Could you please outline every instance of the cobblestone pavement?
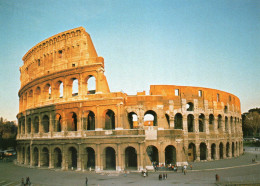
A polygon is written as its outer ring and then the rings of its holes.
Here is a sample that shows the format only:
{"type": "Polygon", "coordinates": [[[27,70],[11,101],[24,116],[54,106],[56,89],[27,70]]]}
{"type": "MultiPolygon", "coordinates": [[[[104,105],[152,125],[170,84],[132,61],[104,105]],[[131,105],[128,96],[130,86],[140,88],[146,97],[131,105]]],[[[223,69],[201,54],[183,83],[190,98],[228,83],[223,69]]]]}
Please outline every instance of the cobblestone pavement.
{"type": "Polygon", "coordinates": [[[192,163],[193,167],[193,170],[188,170],[187,174],[185,175],[180,171],[176,173],[174,172],[167,172],[168,179],[159,181],[158,179],[158,175],[164,172],[149,172],[149,176],[145,178],[139,173],[130,173],[125,176],[124,174],[113,172],[98,174],[91,172],[64,171],[58,170],[51,170],[40,168],[28,168],[15,165],[11,162],[0,162],[0,186],[16,186],[20,185],[21,178],[29,177],[34,186],[75,186],[81,186],[85,185],[85,178],[88,177],[89,182],[88,186],[95,185],[103,186],[118,185],[140,186],[171,185],[216,185],[215,178],[216,173],[220,176],[220,180],[219,185],[224,185],[228,183],[259,183],[260,186],[260,148],[258,152],[253,149],[246,149],[247,152],[243,155],[239,157],[231,159],[206,162],[200,162],[192,163]],[[252,163],[252,158],[255,158],[255,154],[259,154],[259,162],[252,163]]]}

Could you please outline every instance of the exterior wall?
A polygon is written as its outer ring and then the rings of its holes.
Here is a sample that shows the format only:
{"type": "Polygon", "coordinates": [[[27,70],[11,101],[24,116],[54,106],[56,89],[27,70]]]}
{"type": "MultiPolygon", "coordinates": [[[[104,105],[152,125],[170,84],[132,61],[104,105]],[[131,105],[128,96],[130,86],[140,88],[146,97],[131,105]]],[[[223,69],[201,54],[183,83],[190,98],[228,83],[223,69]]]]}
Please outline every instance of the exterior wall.
{"type": "Polygon", "coordinates": [[[111,168],[120,171],[128,168],[130,159],[136,163],[132,164],[137,171],[147,168],[152,168],[153,164],[166,164],[169,159],[169,154],[173,154],[170,161],[178,165],[187,164],[188,161],[208,161],[229,158],[238,156],[243,153],[240,103],[239,98],[226,92],[207,88],[169,85],[151,85],[149,96],[143,92],[133,96],[118,92],[111,93],[104,73],[104,61],[102,57],[98,57],[89,35],[85,32],[84,28],[80,27],[53,36],[43,41],[28,51],[23,58],[25,64],[20,68],[21,74],[21,87],[19,91],[20,105],[17,117],[19,125],[17,139],[18,163],[33,166],[54,168],[84,170],[92,166],[97,171],[102,171],[111,168]],[[90,77],[94,77],[96,90],[89,90],[88,81],[90,77]],[[78,79],[77,92],[73,92],[73,82],[78,79]],[[153,120],[145,118],[148,115],[153,115],[153,120]],[[153,126],[147,126],[148,121],[153,126]],[[136,118],[132,121],[133,114],[136,118]],[[111,159],[115,158],[115,162],[111,159]]]}

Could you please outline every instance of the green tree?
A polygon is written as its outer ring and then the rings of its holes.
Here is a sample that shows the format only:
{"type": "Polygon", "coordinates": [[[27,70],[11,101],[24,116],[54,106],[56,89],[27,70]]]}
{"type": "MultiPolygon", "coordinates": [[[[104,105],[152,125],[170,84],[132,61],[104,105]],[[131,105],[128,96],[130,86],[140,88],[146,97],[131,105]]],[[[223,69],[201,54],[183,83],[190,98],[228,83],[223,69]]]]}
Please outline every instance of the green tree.
{"type": "Polygon", "coordinates": [[[258,111],[252,111],[247,114],[245,114],[244,121],[245,128],[246,128],[252,131],[254,136],[258,136],[258,134],[260,127],[260,115],[258,111]]]}

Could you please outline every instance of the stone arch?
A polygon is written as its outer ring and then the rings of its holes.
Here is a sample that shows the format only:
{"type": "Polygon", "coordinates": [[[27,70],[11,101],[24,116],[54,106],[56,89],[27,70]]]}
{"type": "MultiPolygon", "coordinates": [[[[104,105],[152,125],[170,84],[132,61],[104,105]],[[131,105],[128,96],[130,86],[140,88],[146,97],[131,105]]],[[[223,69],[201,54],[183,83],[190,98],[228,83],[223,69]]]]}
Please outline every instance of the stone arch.
{"type": "Polygon", "coordinates": [[[233,131],[234,131],[233,121],[233,117],[231,115],[230,120],[230,126],[233,131]]]}
{"type": "Polygon", "coordinates": [[[114,130],[115,128],[115,113],[111,110],[109,109],[105,111],[105,129],[108,130],[114,130]]]}
{"type": "Polygon", "coordinates": [[[177,129],[183,129],[183,118],[181,113],[177,113],[174,117],[174,128],[177,129]]]}
{"type": "Polygon", "coordinates": [[[168,125],[170,128],[170,116],[167,114],[165,114],[165,117],[168,125]]]}
{"type": "Polygon", "coordinates": [[[232,143],[232,157],[236,156],[235,155],[235,145],[233,141],[232,143]]]}
{"type": "Polygon", "coordinates": [[[48,133],[49,131],[50,124],[49,117],[50,116],[44,115],[42,119],[42,128],[44,133],[48,133]]]}
{"type": "Polygon", "coordinates": [[[87,130],[95,130],[95,116],[94,112],[90,111],[89,111],[87,115],[87,130]]]}
{"type": "Polygon", "coordinates": [[[188,131],[189,132],[195,132],[194,129],[194,116],[191,114],[190,113],[187,117],[188,131]]]}
{"type": "Polygon", "coordinates": [[[58,98],[63,98],[64,90],[63,92],[64,88],[64,85],[62,80],[58,80],[55,84],[55,88],[54,86],[55,90],[55,97],[58,98]]]}
{"type": "Polygon", "coordinates": [[[62,119],[61,115],[57,113],[55,117],[55,118],[54,132],[61,132],[62,128],[62,119]]]}
{"type": "Polygon", "coordinates": [[[33,152],[33,166],[38,166],[39,158],[39,151],[37,147],[34,147],[33,152]]]}
{"type": "Polygon", "coordinates": [[[222,128],[222,117],[219,113],[218,118],[218,129],[222,128]]]}
{"type": "Polygon", "coordinates": [[[27,93],[28,92],[24,93],[23,98],[23,109],[24,111],[27,107],[27,93]]]}
{"type": "Polygon", "coordinates": [[[135,148],[130,146],[128,146],[125,150],[125,165],[126,169],[132,169],[137,170],[137,153],[135,148]]]}
{"type": "Polygon", "coordinates": [[[31,118],[28,118],[27,123],[27,133],[30,134],[31,132],[31,118]]]}
{"type": "Polygon", "coordinates": [[[168,145],[165,149],[165,162],[166,166],[168,164],[176,164],[176,148],[172,145],[168,145]]]}
{"type": "Polygon", "coordinates": [[[230,157],[230,145],[228,141],[226,144],[226,157],[230,157]]]}
{"type": "Polygon", "coordinates": [[[223,154],[224,147],[222,142],[220,142],[219,147],[219,158],[222,159],[223,159],[223,156],[224,152],[223,154]]]}
{"type": "Polygon", "coordinates": [[[216,145],[214,142],[211,146],[211,159],[214,160],[216,159],[216,145]]]}
{"type": "Polygon", "coordinates": [[[25,162],[26,154],[25,156],[26,151],[25,153],[25,147],[22,147],[22,159],[21,157],[22,161],[21,163],[24,164],[25,162]]]}
{"type": "Polygon", "coordinates": [[[28,94],[28,101],[29,105],[28,103],[29,106],[33,106],[34,102],[33,104],[33,90],[31,89],[28,94]]]}
{"type": "Polygon", "coordinates": [[[96,80],[95,76],[91,75],[89,75],[86,80],[87,86],[87,94],[95,94],[96,92],[96,88],[97,84],[96,86],[96,80]]]}
{"type": "Polygon", "coordinates": [[[26,150],[26,154],[27,164],[31,165],[30,164],[31,157],[30,154],[30,146],[28,146],[26,150]]]}
{"type": "Polygon", "coordinates": [[[188,147],[188,160],[189,162],[197,160],[196,159],[196,147],[194,143],[190,143],[188,147]]]}
{"type": "Polygon", "coordinates": [[[43,91],[43,96],[45,100],[51,99],[51,93],[52,91],[51,86],[48,82],[47,84],[45,84],[43,91]]]}
{"type": "Polygon", "coordinates": [[[77,115],[75,112],[70,112],[68,115],[67,123],[68,131],[77,131],[78,120],[77,115]]]}
{"type": "Polygon", "coordinates": [[[39,117],[37,116],[35,116],[34,119],[33,127],[34,133],[39,133],[39,117]]]}
{"type": "Polygon", "coordinates": [[[204,114],[200,114],[199,117],[199,132],[205,132],[205,115],[204,114]]]}
{"type": "Polygon", "coordinates": [[[107,147],[104,149],[105,153],[105,169],[108,170],[115,170],[116,168],[116,153],[114,149],[115,148],[109,147],[107,147]]]}
{"type": "Polygon", "coordinates": [[[156,112],[152,110],[149,110],[145,112],[144,117],[144,126],[157,126],[157,116],[156,112]]]}
{"type": "Polygon", "coordinates": [[[60,148],[58,147],[57,146],[54,150],[53,156],[55,157],[53,157],[54,161],[54,168],[61,168],[62,166],[62,152],[60,148]]]}
{"type": "Polygon", "coordinates": [[[192,102],[188,102],[186,105],[186,111],[194,111],[194,104],[192,102]]]}
{"type": "Polygon", "coordinates": [[[41,157],[41,166],[49,166],[49,149],[46,147],[45,146],[42,150],[41,157]]]}
{"type": "Polygon", "coordinates": [[[200,160],[206,160],[207,158],[207,145],[203,142],[201,143],[200,144],[200,160]]]}
{"type": "Polygon", "coordinates": [[[228,118],[229,117],[225,116],[225,131],[228,131],[228,118]]]}
{"type": "Polygon", "coordinates": [[[72,146],[73,147],[69,147],[68,152],[68,168],[73,170],[76,169],[77,169],[77,163],[78,153],[76,148],[72,146]]]}
{"type": "Polygon", "coordinates": [[[94,170],[95,168],[95,150],[91,147],[87,147],[86,150],[86,156],[85,161],[86,159],[85,165],[85,169],[86,169],[90,168],[94,170]]]}
{"type": "Polygon", "coordinates": [[[128,116],[129,128],[131,129],[138,128],[138,117],[136,113],[134,112],[130,112],[129,114],[128,112],[128,116]]]}
{"type": "Polygon", "coordinates": [[[150,160],[153,165],[157,165],[159,162],[159,156],[157,147],[156,147],[152,145],[151,145],[147,147],[146,150],[148,156],[150,160]]]}
{"type": "Polygon", "coordinates": [[[79,90],[79,82],[77,78],[73,78],[71,79],[72,83],[72,96],[78,96],[79,90]]]}
{"type": "Polygon", "coordinates": [[[210,114],[209,117],[209,130],[212,131],[214,130],[214,127],[215,123],[214,125],[215,119],[213,114],[210,114]]]}
{"type": "Polygon", "coordinates": [[[34,93],[35,101],[36,104],[39,104],[41,100],[41,88],[39,87],[37,87],[34,93]]]}

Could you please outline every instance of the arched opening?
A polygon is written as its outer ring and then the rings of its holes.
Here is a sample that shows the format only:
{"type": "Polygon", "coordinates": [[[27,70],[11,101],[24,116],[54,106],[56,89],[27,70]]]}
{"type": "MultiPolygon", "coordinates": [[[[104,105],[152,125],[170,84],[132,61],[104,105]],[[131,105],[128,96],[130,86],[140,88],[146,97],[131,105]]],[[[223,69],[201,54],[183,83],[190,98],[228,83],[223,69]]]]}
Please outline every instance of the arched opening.
{"type": "Polygon", "coordinates": [[[207,158],[207,147],[205,143],[201,143],[200,146],[200,160],[206,160],[207,158]]]}
{"type": "Polygon", "coordinates": [[[224,113],[228,113],[228,107],[226,106],[224,106],[224,113]]]}
{"type": "Polygon", "coordinates": [[[165,149],[165,164],[176,164],[176,148],[174,146],[170,145],[168,145],[165,149]]]}
{"type": "Polygon", "coordinates": [[[189,162],[197,160],[196,159],[196,147],[194,143],[190,143],[188,147],[188,160],[189,162]]]}
{"type": "Polygon", "coordinates": [[[170,125],[170,118],[168,114],[165,114],[166,120],[169,127],[170,125]]]}
{"type": "Polygon", "coordinates": [[[48,168],[49,164],[49,151],[46,147],[42,149],[41,159],[42,161],[40,162],[42,162],[41,166],[47,166],[48,168]]]}
{"type": "Polygon", "coordinates": [[[59,81],[59,98],[63,98],[63,82],[59,81]]]}
{"type": "Polygon", "coordinates": [[[28,96],[28,104],[29,106],[33,106],[33,90],[30,90],[28,96]]]}
{"type": "Polygon", "coordinates": [[[233,117],[231,115],[230,120],[230,124],[231,130],[232,128],[234,132],[233,119],[233,117]]]}
{"type": "Polygon", "coordinates": [[[115,170],[116,168],[116,157],[115,150],[111,147],[107,147],[105,150],[105,169],[108,170],[115,170]]]}
{"type": "Polygon", "coordinates": [[[205,118],[204,114],[200,114],[199,117],[199,132],[205,132],[205,118]]]}
{"type": "Polygon", "coordinates": [[[227,142],[226,147],[226,157],[231,157],[229,156],[230,152],[229,154],[230,146],[229,142],[227,142]]]}
{"type": "Polygon", "coordinates": [[[86,150],[86,157],[85,168],[88,169],[90,168],[94,170],[95,168],[95,152],[93,148],[89,147],[87,147],[86,150]]]}
{"type": "Polygon", "coordinates": [[[62,153],[60,149],[61,148],[55,148],[54,151],[54,168],[61,168],[62,166],[62,153]]]}
{"type": "Polygon", "coordinates": [[[225,130],[228,131],[228,117],[226,115],[225,120],[225,130]]]}
{"type": "Polygon", "coordinates": [[[31,119],[30,117],[27,121],[27,133],[30,134],[31,132],[31,119]]]}
{"type": "Polygon", "coordinates": [[[47,99],[51,99],[51,92],[52,94],[51,85],[50,84],[46,84],[44,88],[44,97],[47,101],[47,99]]]}
{"type": "Polygon", "coordinates": [[[39,131],[39,119],[37,115],[34,119],[34,133],[38,133],[39,131]]]}
{"type": "Polygon", "coordinates": [[[49,117],[46,115],[44,115],[42,121],[43,131],[44,133],[48,133],[49,131],[49,117]]]}
{"type": "Polygon", "coordinates": [[[129,127],[131,129],[138,128],[138,120],[137,122],[138,119],[137,114],[133,112],[129,112],[131,113],[128,113],[128,117],[129,127]]]}
{"type": "Polygon", "coordinates": [[[148,156],[150,160],[153,165],[158,165],[159,161],[158,150],[155,146],[151,145],[147,147],[146,151],[148,156]]]}
{"type": "Polygon", "coordinates": [[[25,157],[26,159],[25,152],[25,148],[23,146],[22,151],[22,164],[26,163],[25,162],[25,157]]]}
{"type": "Polygon", "coordinates": [[[218,128],[219,130],[222,126],[222,116],[220,115],[218,115],[218,128]]]}
{"type": "Polygon", "coordinates": [[[233,141],[232,143],[232,157],[234,157],[235,150],[235,146],[233,141]]]}
{"type": "Polygon", "coordinates": [[[27,93],[25,93],[23,97],[23,109],[25,110],[27,107],[27,93]]]}
{"type": "Polygon", "coordinates": [[[189,111],[194,111],[194,104],[192,102],[188,102],[186,105],[186,110],[189,111]]]}
{"type": "Polygon", "coordinates": [[[223,145],[222,141],[219,145],[219,158],[222,159],[223,159],[223,145]]]}
{"type": "Polygon", "coordinates": [[[127,147],[125,150],[125,165],[126,169],[138,170],[137,169],[137,156],[136,149],[132,147],[127,147]]]}
{"type": "Polygon", "coordinates": [[[214,116],[215,115],[211,114],[209,116],[209,130],[212,131],[214,130],[214,116]]]}
{"type": "Polygon", "coordinates": [[[69,115],[69,118],[67,123],[68,125],[68,131],[77,131],[77,114],[73,112],[72,111],[69,115]]]}
{"type": "Polygon", "coordinates": [[[88,80],[87,81],[87,94],[95,94],[96,92],[96,80],[94,76],[89,76],[88,80]]]}
{"type": "Polygon", "coordinates": [[[21,134],[25,134],[25,119],[26,118],[22,117],[21,122],[21,134]]]}
{"type": "Polygon", "coordinates": [[[108,110],[105,115],[105,129],[107,130],[111,130],[115,129],[115,115],[113,111],[112,110],[108,110]]]}
{"type": "Polygon", "coordinates": [[[91,111],[89,111],[87,118],[87,130],[95,130],[95,114],[91,111]]]}
{"type": "Polygon", "coordinates": [[[55,121],[54,132],[61,132],[61,124],[62,118],[60,114],[56,114],[55,121]]]}
{"type": "Polygon", "coordinates": [[[157,115],[154,111],[150,110],[149,110],[145,112],[144,117],[144,126],[157,126],[157,115]]]}
{"type": "Polygon", "coordinates": [[[211,146],[211,159],[214,160],[216,159],[216,145],[213,143],[211,146]]]}
{"type": "Polygon", "coordinates": [[[189,114],[187,118],[188,128],[188,132],[194,132],[194,116],[191,114],[189,114]]]}
{"type": "Polygon", "coordinates": [[[38,104],[40,103],[40,100],[41,96],[40,98],[41,92],[41,91],[40,87],[37,87],[35,93],[35,103],[38,104]]]}
{"type": "Polygon", "coordinates": [[[78,79],[74,78],[73,80],[72,78],[72,96],[77,96],[78,94],[78,79]]]}
{"type": "Polygon", "coordinates": [[[174,118],[174,125],[175,127],[173,128],[178,129],[183,129],[183,119],[182,114],[178,113],[177,113],[174,118]]]}
{"type": "Polygon", "coordinates": [[[27,164],[31,165],[30,164],[30,158],[31,160],[30,151],[30,147],[27,148],[27,154],[26,152],[27,156],[26,159],[27,157],[27,164]]]}
{"type": "Polygon", "coordinates": [[[37,147],[35,147],[33,153],[33,166],[38,166],[39,158],[38,160],[39,155],[39,152],[37,147]]]}
{"type": "Polygon", "coordinates": [[[76,169],[77,169],[77,151],[74,147],[70,147],[68,151],[68,168],[73,170],[76,169]]]}

